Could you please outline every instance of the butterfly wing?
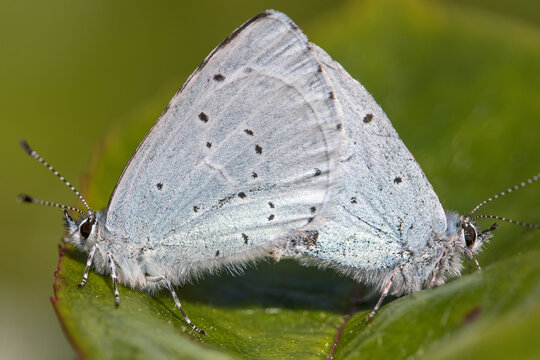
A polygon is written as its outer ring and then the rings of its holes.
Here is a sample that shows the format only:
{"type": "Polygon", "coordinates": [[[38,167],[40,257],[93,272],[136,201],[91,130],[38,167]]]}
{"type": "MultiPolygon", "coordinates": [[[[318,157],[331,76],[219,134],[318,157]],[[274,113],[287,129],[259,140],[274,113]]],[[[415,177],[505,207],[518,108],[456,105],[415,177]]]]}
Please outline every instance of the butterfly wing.
{"type": "Polygon", "coordinates": [[[131,244],[159,244],[161,258],[171,259],[180,270],[188,272],[199,267],[210,268],[215,264],[241,262],[292,231],[301,228],[326,212],[335,175],[343,133],[336,126],[340,121],[327,79],[323,74],[305,36],[288,17],[278,12],[267,11],[247,22],[233,33],[207,57],[175,96],[128,162],[112,194],[107,211],[104,231],[111,237],[126,239],[131,244]]]}
{"type": "Polygon", "coordinates": [[[323,66],[324,73],[328,76],[344,119],[345,143],[339,166],[342,179],[336,189],[336,200],[333,218],[320,232],[315,257],[344,269],[359,269],[376,272],[385,269],[394,269],[402,258],[400,254],[405,248],[415,253],[425,249],[427,240],[442,237],[447,227],[446,216],[438,198],[419,165],[403,143],[384,112],[363,86],[346,72],[341,65],[334,61],[321,49],[313,45],[314,52],[323,66]]]}

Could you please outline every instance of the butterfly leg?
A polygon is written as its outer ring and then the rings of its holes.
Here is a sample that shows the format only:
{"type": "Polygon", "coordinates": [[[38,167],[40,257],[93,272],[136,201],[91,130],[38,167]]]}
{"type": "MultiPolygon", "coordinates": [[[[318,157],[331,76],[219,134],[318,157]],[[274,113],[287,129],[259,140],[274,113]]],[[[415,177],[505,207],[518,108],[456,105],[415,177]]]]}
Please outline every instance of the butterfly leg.
{"type": "Polygon", "coordinates": [[[182,314],[185,320],[191,328],[197,332],[202,335],[206,335],[205,331],[195,326],[191,321],[183,309],[178,297],[169,279],[165,276],[148,276],[147,279],[148,281],[153,282],[165,281],[167,289],[171,292],[176,306],[182,314]]]}
{"type": "Polygon", "coordinates": [[[110,272],[113,283],[114,292],[115,298],[115,305],[119,307],[120,301],[119,294],[118,290],[117,285],[118,278],[116,273],[116,269],[112,255],[109,251],[106,254],[110,272]]]}
{"type": "Polygon", "coordinates": [[[391,287],[393,281],[397,273],[402,269],[402,265],[398,265],[394,270],[384,289],[383,290],[379,299],[375,306],[367,317],[365,321],[368,323],[372,320],[375,315],[380,308],[384,300],[388,294],[391,287]]]}
{"type": "Polygon", "coordinates": [[[476,266],[478,271],[481,271],[482,269],[476,257],[473,252],[469,249],[468,248],[464,248],[465,251],[470,258],[472,258],[475,263],[476,266]]]}
{"type": "Polygon", "coordinates": [[[88,278],[90,268],[93,261],[93,258],[97,247],[96,243],[91,249],[88,256],[86,266],[84,273],[83,278],[81,282],[78,286],[79,288],[83,287],[86,283],[88,278]]]}

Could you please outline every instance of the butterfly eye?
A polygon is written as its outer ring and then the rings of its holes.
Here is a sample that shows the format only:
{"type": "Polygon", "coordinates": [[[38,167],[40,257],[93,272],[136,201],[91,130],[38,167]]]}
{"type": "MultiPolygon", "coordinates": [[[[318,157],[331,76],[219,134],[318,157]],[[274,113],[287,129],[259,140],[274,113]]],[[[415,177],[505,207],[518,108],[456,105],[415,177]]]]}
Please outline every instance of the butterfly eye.
{"type": "Polygon", "coordinates": [[[93,225],[88,220],[84,220],[81,224],[79,228],[80,234],[82,238],[82,239],[86,240],[89,236],[91,234],[92,228],[93,225]]]}
{"type": "Polygon", "coordinates": [[[473,247],[476,241],[477,237],[477,233],[475,228],[469,222],[465,222],[462,224],[462,228],[464,232],[464,234],[466,245],[469,248],[473,247]]]}

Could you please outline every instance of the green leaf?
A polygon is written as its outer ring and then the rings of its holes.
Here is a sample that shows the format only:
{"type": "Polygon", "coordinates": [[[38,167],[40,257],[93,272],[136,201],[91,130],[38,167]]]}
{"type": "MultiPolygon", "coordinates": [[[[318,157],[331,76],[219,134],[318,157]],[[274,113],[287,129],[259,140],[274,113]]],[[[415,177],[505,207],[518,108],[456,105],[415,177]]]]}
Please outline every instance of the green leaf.
{"type": "Polygon", "coordinates": [[[363,321],[366,314],[357,314],[348,322],[336,353],[336,358],[404,358],[412,355],[428,359],[437,358],[442,359],[525,358],[539,352],[537,340],[540,328],[540,312],[538,307],[540,294],[540,264],[537,260],[540,256],[540,251],[536,250],[528,254],[513,257],[488,267],[482,271],[464,277],[438,289],[424,291],[394,301],[377,315],[376,321],[366,327],[363,321]]]}
{"type": "Polygon", "coordinates": [[[334,330],[342,321],[339,311],[341,303],[351,291],[351,282],[343,281],[330,272],[322,276],[311,269],[299,269],[291,263],[275,267],[264,265],[257,271],[251,269],[243,278],[226,276],[204,280],[193,286],[186,286],[178,290],[183,306],[193,321],[208,333],[202,338],[189,328],[174,305],[170,293],[163,292],[154,297],[120,286],[121,305],[115,309],[110,279],[92,273],[86,286],[81,289],[76,288],[84,269],[84,256],[65,248],[60,263],[60,270],[55,282],[55,306],[72,341],[79,352],[95,358],[168,358],[172,357],[193,358],[217,358],[217,347],[223,348],[219,358],[251,357],[306,358],[325,355],[333,342],[334,330]],[[305,282],[313,275],[317,278],[314,282],[305,282]]]}
{"type": "MultiPolygon", "coordinates": [[[[335,358],[480,358],[537,357],[540,351],[537,341],[540,331],[540,239],[538,232],[502,223],[479,260],[485,270],[479,272],[471,271],[446,285],[388,302],[369,325],[362,322],[373,303],[357,304],[361,287],[331,272],[302,267],[292,262],[266,263],[247,269],[244,276],[210,276],[196,284],[177,289],[185,309],[194,323],[209,333],[203,338],[188,328],[167,292],[152,296],[120,286],[121,306],[115,309],[110,278],[92,273],[84,289],[77,288],[84,270],[85,256],[69,248],[63,250],[55,283],[55,307],[69,337],[80,354],[93,358],[326,358],[332,351],[335,358]]],[[[430,2],[367,1],[351,4],[327,15],[304,29],[311,39],[325,49],[371,92],[388,114],[401,137],[419,162],[439,195],[444,206],[465,213],[482,200],[538,172],[540,148],[540,34],[538,30],[488,13],[430,2]]],[[[136,110],[100,146],[86,190],[90,202],[96,207],[106,205],[110,193],[127,160],[161,111],[160,107],[173,94],[164,94],[136,110]]],[[[534,185],[486,206],[487,212],[538,223],[538,188],[534,185]]]]}

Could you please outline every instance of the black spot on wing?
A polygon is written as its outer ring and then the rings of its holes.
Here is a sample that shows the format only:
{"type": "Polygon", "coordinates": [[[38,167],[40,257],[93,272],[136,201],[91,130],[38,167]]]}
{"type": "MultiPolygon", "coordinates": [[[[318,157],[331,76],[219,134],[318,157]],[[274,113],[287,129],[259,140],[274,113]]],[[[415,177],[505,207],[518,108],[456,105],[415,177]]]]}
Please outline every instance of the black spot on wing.
{"type": "Polygon", "coordinates": [[[207,142],[206,145],[208,148],[211,148],[212,144],[211,142],[207,142]]]}
{"type": "Polygon", "coordinates": [[[193,206],[193,210],[196,214],[198,212],[199,208],[198,206],[193,206]]]}
{"type": "Polygon", "coordinates": [[[157,189],[160,190],[162,189],[163,185],[164,184],[160,182],[156,184],[157,189]]]}
{"type": "Polygon", "coordinates": [[[271,208],[275,208],[275,206],[272,202],[268,202],[269,207],[271,208]]]}
{"type": "Polygon", "coordinates": [[[357,198],[355,197],[351,197],[351,201],[349,201],[353,204],[357,204],[357,198]]]}
{"type": "Polygon", "coordinates": [[[218,81],[216,82],[220,82],[224,81],[225,77],[222,74],[218,73],[213,76],[213,80],[218,81]]]}
{"type": "Polygon", "coordinates": [[[342,123],[340,123],[336,125],[336,130],[338,130],[342,129],[342,123]]]}
{"type": "Polygon", "coordinates": [[[329,95],[329,99],[333,100],[335,99],[335,95],[333,91],[330,91],[329,95]]]}
{"type": "Polygon", "coordinates": [[[245,245],[246,244],[247,246],[249,238],[248,237],[245,233],[243,233],[241,234],[243,239],[245,245]]]}
{"type": "Polygon", "coordinates": [[[254,135],[253,131],[249,129],[245,129],[244,132],[249,135],[252,136],[254,135]]]}
{"type": "Polygon", "coordinates": [[[317,71],[320,73],[324,72],[323,71],[322,67],[319,63],[317,71]]]}
{"type": "Polygon", "coordinates": [[[208,114],[207,116],[204,112],[200,112],[198,116],[200,120],[206,123],[207,121],[208,123],[208,114]]]}
{"type": "Polygon", "coordinates": [[[311,207],[310,210],[310,211],[313,215],[316,211],[316,207],[311,207]]]}
{"type": "Polygon", "coordinates": [[[254,178],[254,179],[258,177],[258,174],[256,172],[252,172],[252,176],[251,174],[252,178],[254,178]]]}
{"type": "Polygon", "coordinates": [[[242,199],[246,198],[246,194],[243,192],[239,192],[238,194],[238,198],[239,197],[242,199]]]}
{"type": "Polygon", "coordinates": [[[371,122],[373,118],[373,114],[369,113],[363,118],[363,122],[366,123],[366,124],[371,122]]]}
{"type": "Polygon", "coordinates": [[[255,150],[257,154],[262,154],[262,147],[259,145],[255,145],[255,150]]]}
{"type": "Polygon", "coordinates": [[[398,176],[399,177],[395,177],[394,182],[396,184],[400,184],[402,182],[402,178],[398,176]]]}
{"type": "Polygon", "coordinates": [[[275,216],[276,215],[272,214],[268,217],[268,221],[272,221],[275,217],[275,216]]]}
{"type": "Polygon", "coordinates": [[[320,169],[316,168],[315,167],[315,171],[314,176],[319,176],[323,173],[322,172],[320,169]]]}
{"type": "Polygon", "coordinates": [[[216,251],[215,255],[217,258],[220,254],[220,251],[218,251],[220,250],[216,251]]]}

